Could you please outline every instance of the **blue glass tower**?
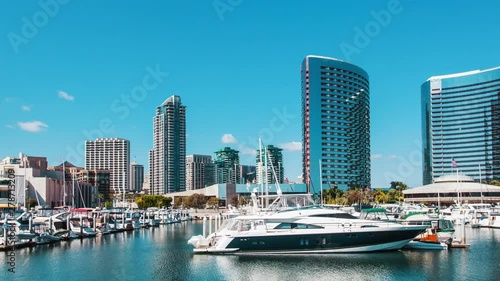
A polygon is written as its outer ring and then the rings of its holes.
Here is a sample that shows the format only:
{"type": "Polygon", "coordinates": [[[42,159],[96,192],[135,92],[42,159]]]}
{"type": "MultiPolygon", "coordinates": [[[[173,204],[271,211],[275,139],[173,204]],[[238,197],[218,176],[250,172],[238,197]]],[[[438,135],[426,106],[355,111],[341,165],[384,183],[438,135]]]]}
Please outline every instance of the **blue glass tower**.
{"type": "Polygon", "coordinates": [[[470,71],[462,73],[430,77],[421,87],[422,99],[422,127],[423,149],[423,184],[431,184],[434,179],[445,174],[456,173],[457,168],[460,172],[479,180],[480,173],[483,180],[500,179],[500,67],[491,69],[470,71]]]}
{"type": "Polygon", "coordinates": [[[303,173],[304,181],[308,184],[310,193],[319,193],[321,187],[325,189],[337,186],[342,189],[350,187],[370,187],[370,129],[369,106],[369,83],[368,74],[362,68],[347,62],[332,58],[309,55],[303,61],[301,67],[302,89],[303,173]]]}

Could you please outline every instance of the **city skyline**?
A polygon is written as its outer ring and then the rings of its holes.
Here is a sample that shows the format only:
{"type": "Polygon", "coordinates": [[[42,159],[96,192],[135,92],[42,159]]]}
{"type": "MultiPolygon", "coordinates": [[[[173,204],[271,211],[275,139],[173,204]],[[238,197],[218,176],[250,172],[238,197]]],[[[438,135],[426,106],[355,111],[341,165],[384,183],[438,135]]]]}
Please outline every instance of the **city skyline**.
{"type": "Polygon", "coordinates": [[[253,164],[259,136],[264,138],[264,142],[283,148],[285,176],[295,182],[302,172],[301,156],[300,94],[300,62],[305,56],[313,54],[342,59],[362,67],[370,75],[371,147],[371,183],[373,188],[388,187],[390,180],[400,180],[413,187],[422,183],[421,150],[420,84],[430,76],[491,68],[500,65],[496,53],[500,45],[500,39],[483,34],[494,34],[500,21],[494,12],[500,5],[493,1],[474,3],[443,1],[433,4],[431,10],[425,2],[405,1],[331,3],[326,1],[305,5],[300,2],[287,3],[287,13],[282,13],[283,4],[254,1],[244,1],[223,13],[210,2],[193,4],[182,1],[114,4],[88,1],[84,3],[70,2],[47,9],[34,2],[18,4],[6,2],[0,5],[5,24],[0,27],[2,63],[0,79],[1,103],[4,112],[0,124],[7,136],[0,147],[2,158],[20,153],[46,156],[51,166],[66,160],[78,166],[84,166],[84,141],[99,138],[123,138],[131,140],[131,154],[138,163],[147,166],[152,132],[151,123],[152,109],[173,94],[180,95],[188,106],[186,154],[210,154],[220,148],[229,145],[240,151],[241,164],[253,164]]]}

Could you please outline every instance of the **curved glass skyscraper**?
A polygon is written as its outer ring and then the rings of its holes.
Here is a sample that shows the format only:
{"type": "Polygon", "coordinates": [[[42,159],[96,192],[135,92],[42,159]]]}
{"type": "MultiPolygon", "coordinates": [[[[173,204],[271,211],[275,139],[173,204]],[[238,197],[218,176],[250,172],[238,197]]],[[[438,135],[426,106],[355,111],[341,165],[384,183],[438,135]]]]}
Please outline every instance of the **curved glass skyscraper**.
{"type": "Polygon", "coordinates": [[[480,172],[483,180],[500,179],[500,67],[491,69],[479,70],[454,74],[430,77],[421,87],[422,99],[422,127],[423,149],[423,184],[432,183],[433,179],[445,174],[456,173],[456,169],[469,176],[479,179],[480,172]]]}
{"type": "Polygon", "coordinates": [[[310,192],[319,193],[321,187],[325,189],[337,186],[341,188],[354,187],[370,187],[370,129],[369,106],[369,84],[368,75],[362,68],[347,62],[332,58],[310,55],[304,59],[301,66],[302,88],[303,172],[304,180],[310,188],[310,192]]]}

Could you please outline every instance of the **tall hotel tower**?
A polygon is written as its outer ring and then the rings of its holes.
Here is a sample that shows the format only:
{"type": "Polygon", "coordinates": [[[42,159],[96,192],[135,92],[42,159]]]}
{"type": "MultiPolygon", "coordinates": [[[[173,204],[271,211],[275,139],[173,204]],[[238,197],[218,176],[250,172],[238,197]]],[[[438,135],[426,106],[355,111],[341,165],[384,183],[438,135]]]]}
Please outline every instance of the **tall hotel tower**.
{"type": "Polygon", "coordinates": [[[347,62],[332,58],[309,55],[303,61],[301,67],[302,88],[303,172],[304,182],[308,185],[310,193],[319,193],[321,188],[325,189],[336,187],[343,189],[350,187],[370,187],[370,134],[369,85],[368,74],[362,68],[347,62]]]}
{"type": "Polygon", "coordinates": [[[490,69],[472,71],[461,73],[430,77],[421,87],[422,109],[423,168],[423,184],[431,184],[435,178],[447,174],[456,174],[457,170],[466,175],[471,176],[479,180],[480,176],[484,180],[500,179],[500,67],[490,69]]]}
{"type": "Polygon", "coordinates": [[[110,170],[110,191],[117,193],[121,193],[125,190],[128,191],[130,185],[129,181],[130,177],[130,141],[125,139],[117,138],[99,138],[94,141],[85,141],[85,170],[110,170]]]}
{"type": "Polygon", "coordinates": [[[153,149],[149,151],[150,192],[153,194],[162,194],[182,191],[186,191],[186,115],[185,117],[186,108],[181,102],[181,98],[174,95],[164,101],[156,110],[156,114],[154,118],[153,143],[153,149]]]}

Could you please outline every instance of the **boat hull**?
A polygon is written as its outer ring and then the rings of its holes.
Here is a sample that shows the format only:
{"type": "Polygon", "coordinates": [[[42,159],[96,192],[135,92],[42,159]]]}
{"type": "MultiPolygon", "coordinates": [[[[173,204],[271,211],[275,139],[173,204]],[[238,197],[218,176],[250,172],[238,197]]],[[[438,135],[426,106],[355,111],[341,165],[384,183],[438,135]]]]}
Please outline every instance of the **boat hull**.
{"type": "Polygon", "coordinates": [[[216,247],[199,248],[195,249],[195,253],[215,254],[220,253],[225,254],[232,253],[240,255],[245,254],[308,254],[331,253],[350,253],[397,250],[404,246],[416,236],[420,234],[425,228],[408,228],[407,229],[380,231],[367,231],[330,233],[326,232],[322,233],[291,232],[283,233],[267,233],[266,235],[254,236],[243,235],[230,237],[226,236],[220,237],[221,241],[218,242],[216,247]]]}

